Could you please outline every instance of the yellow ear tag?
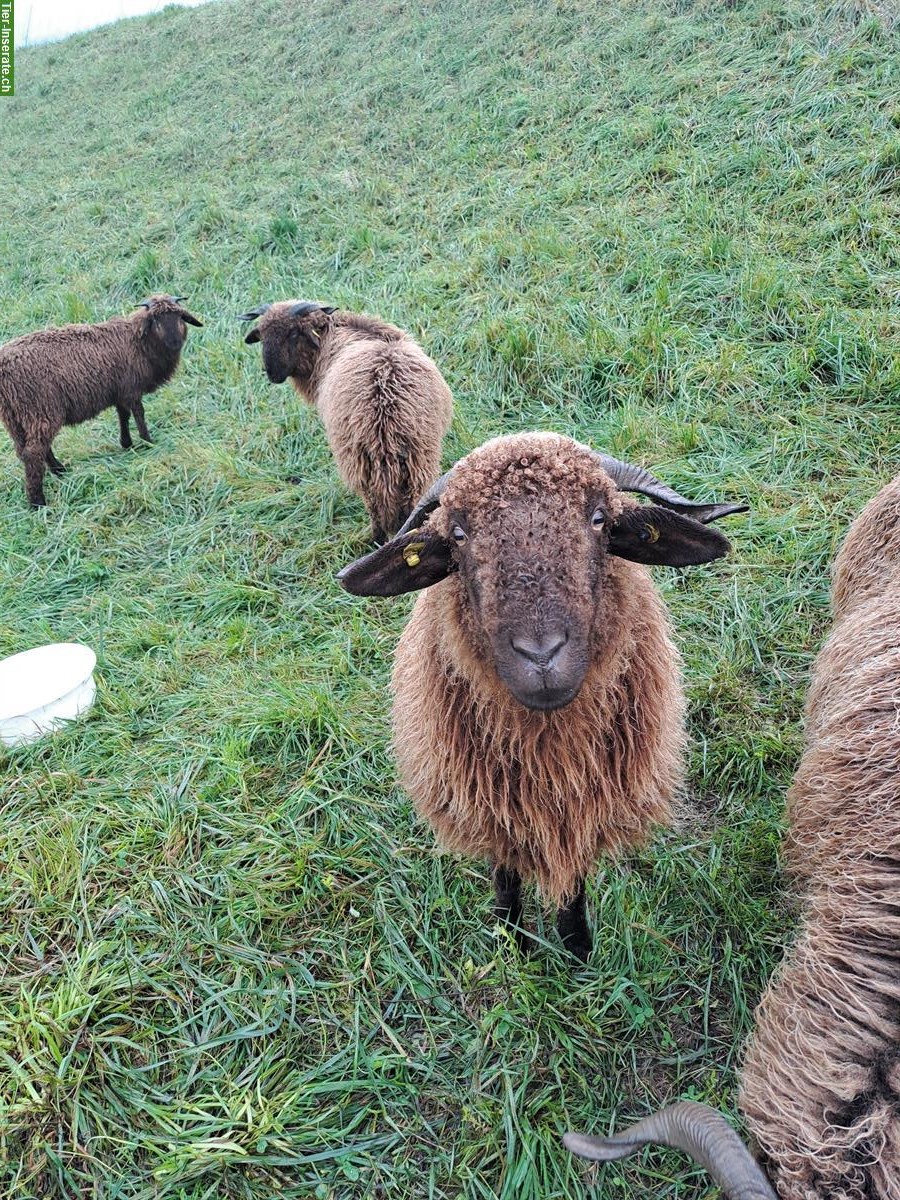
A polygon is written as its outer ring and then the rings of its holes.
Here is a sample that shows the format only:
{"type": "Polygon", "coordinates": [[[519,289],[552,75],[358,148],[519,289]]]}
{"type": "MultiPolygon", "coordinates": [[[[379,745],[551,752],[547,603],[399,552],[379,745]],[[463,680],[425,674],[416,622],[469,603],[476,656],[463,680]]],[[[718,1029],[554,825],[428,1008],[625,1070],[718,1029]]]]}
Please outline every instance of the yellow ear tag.
{"type": "Polygon", "coordinates": [[[658,542],[660,535],[658,528],[651,524],[647,524],[645,527],[647,531],[648,539],[650,543],[658,542]]]}
{"type": "Polygon", "coordinates": [[[407,566],[411,569],[417,567],[420,563],[420,553],[425,547],[425,542],[411,542],[402,550],[402,555],[407,566]]]}

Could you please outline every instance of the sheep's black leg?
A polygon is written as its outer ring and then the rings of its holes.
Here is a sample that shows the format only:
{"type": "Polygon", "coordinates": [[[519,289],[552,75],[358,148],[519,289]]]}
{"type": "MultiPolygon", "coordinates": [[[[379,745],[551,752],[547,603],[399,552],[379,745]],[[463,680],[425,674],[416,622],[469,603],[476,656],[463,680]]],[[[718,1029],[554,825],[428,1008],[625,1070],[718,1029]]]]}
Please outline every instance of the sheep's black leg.
{"type": "Polygon", "coordinates": [[[21,456],[25,470],[25,480],[26,492],[29,504],[34,508],[43,507],[46,503],[43,487],[43,480],[45,468],[47,448],[43,443],[26,442],[22,451],[21,456]]]}
{"type": "Polygon", "coordinates": [[[48,467],[55,475],[60,476],[66,472],[67,468],[55,456],[50,446],[47,451],[46,463],[48,467]]]}
{"type": "Polygon", "coordinates": [[[562,941],[567,950],[582,961],[588,960],[592,945],[592,938],[587,924],[585,882],[581,879],[575,897],[566,905],[560,908],[557,913],[557,928],[562,941]]]}
{"type": "Polygon", "coordinates": [[[152,443],[153,441],[146,424],[142,400],[138,399],[132,403],[131,411],[137,425],[138,431],[142,439],[148,443],[152,443]]]}
{"type": "Polygon", "coordinates": [[[516,870],[497,865],[493,872],[495,892],[494,914],[497,920],[505,924],[513,935],[520,949],[526,949],[528,944],[527,936],[521,926],[522,911],[521,878],[516,870]]]}
{"type": "Polygon", "coordinates": [[[132,440],[130,432],[129,419],[129,413],[128,409],[120,405],[116,405],[116,410],[118,415],[120,428],[120,444],[123,449],[128,449],[132,447],[132,440]]]}

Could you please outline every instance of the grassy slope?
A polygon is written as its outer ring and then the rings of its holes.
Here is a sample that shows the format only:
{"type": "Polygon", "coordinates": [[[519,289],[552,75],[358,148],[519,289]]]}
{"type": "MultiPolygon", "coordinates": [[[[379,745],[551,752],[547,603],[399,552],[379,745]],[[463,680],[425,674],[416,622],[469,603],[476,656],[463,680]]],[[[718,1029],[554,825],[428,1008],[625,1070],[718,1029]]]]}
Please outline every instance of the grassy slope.
{"type": "Polygon", "coordinates": [[[751,0],[739,4],[457,1],[409,4],[260,0],[164,14],[20,54],[17,98],[6,102],[0,337],[58,321],[103,318],[152,289],[183,290],[208,326],[190,339],[179,378],[147,406],[156,446],[118,453],[113,416],[61,435],[56,451],[74,468],[38,516],[24,510],[19,463],[0,441],[0,654],[51,639],[81,638],[99,649],[101,697],[89,721],[43,745],[0,759],[0,1195],[123,1197],[437,1197],[707,1197],[710,1185],[672,1156],[597,1174],[569,1161],[558,1142],[565,1126],[601,1127],[679,1095],[733,1106],[735,1060],[757,996],[790,925],[775,859],[784,789],[796,760],[805,672],[827,619],[827,562],[849,517],[896,467],[899,119],[897,39],[874,17],[853,25],[854,5],[751,0]],[[444,368],[459,401],[447,461],[497,431],[552,427],[652,464],[692,494],[749,497],[753,516],[733,521],[734,558],[697,572],[659,574],[686,658],[693,734],[693,822],[638,858],[599,875],[593,897],[599,943],[590,966],[575,970],[553,947],[522,963],[490,930],[485,869],[438,854],[395,786],[387,747],[386,688],[391,650],[408,605],[353,602],[332,583],[332,572],[364,546],[362,505],[338,486],[319,426],[288,388],[269,388],[232,317],[250,303],[294,294],[373,309],[414,330],[444,368]]]}

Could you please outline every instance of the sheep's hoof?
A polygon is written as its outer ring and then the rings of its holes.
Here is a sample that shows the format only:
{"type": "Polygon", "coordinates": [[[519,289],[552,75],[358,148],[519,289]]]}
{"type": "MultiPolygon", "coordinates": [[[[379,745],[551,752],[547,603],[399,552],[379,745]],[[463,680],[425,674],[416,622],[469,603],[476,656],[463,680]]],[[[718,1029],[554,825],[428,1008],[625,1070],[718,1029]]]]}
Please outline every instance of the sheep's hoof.
{"type": "Polygon", "coordinates": [[[47,506],[47,501],[42,495],[41,497],[32,499],[29,500],[29,505],[32,510],[37,510],[47,506]]]}
{"type": "Polygon", "coordinates": [[[534,943],[528,932],[520,927],[517,926],[513,927],[508,927],[512,939],[515,944],[518,951],[522,956],[527,957],[531,955],[535,949],[534,943]]]}
{"type": "Polygon", "coordinates": [[[123,440],[120,443],[122,450],[128,450],[133,447],[133,441],[129,438],[127,441],[123,440]]]}
{"type": "Polygon", "coordinates": [[[588,937],[571,937],[564,940],[563,944],[567,951],[582,962],[588,962],[592,948],[592,940],[588,937]]]}
{"type": "Polygon", "coordinates": [[[49,465],[49,468],[52,473],[57,476],[63,476],[68,470],[67,466],[57,461],[56,463],[49,465]]]}

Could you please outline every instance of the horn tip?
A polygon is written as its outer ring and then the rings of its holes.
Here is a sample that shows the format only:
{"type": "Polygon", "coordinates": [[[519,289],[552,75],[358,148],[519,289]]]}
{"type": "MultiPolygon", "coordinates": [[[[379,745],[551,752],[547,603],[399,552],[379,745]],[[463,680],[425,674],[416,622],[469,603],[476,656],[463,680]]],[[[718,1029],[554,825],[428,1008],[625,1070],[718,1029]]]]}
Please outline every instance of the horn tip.
{"type": "Polygon", "coordinates": [[[750,509],[750,505],[743,502],[737,502],[711,506],[711,512],[707,515],[703,515],[702,522],[705,524],[723,517],[748,512],[750,509]]]}
{"type": "Polygon", "coordinates": [[[565,1132],[562,1139],[565,1148],[575,1155],[591,1161],[602,1162],[613,1161],[627,1156],[634,1151],[635,1147],[617,1145],[602,1138],[571,1132],[565,1132]]]}

